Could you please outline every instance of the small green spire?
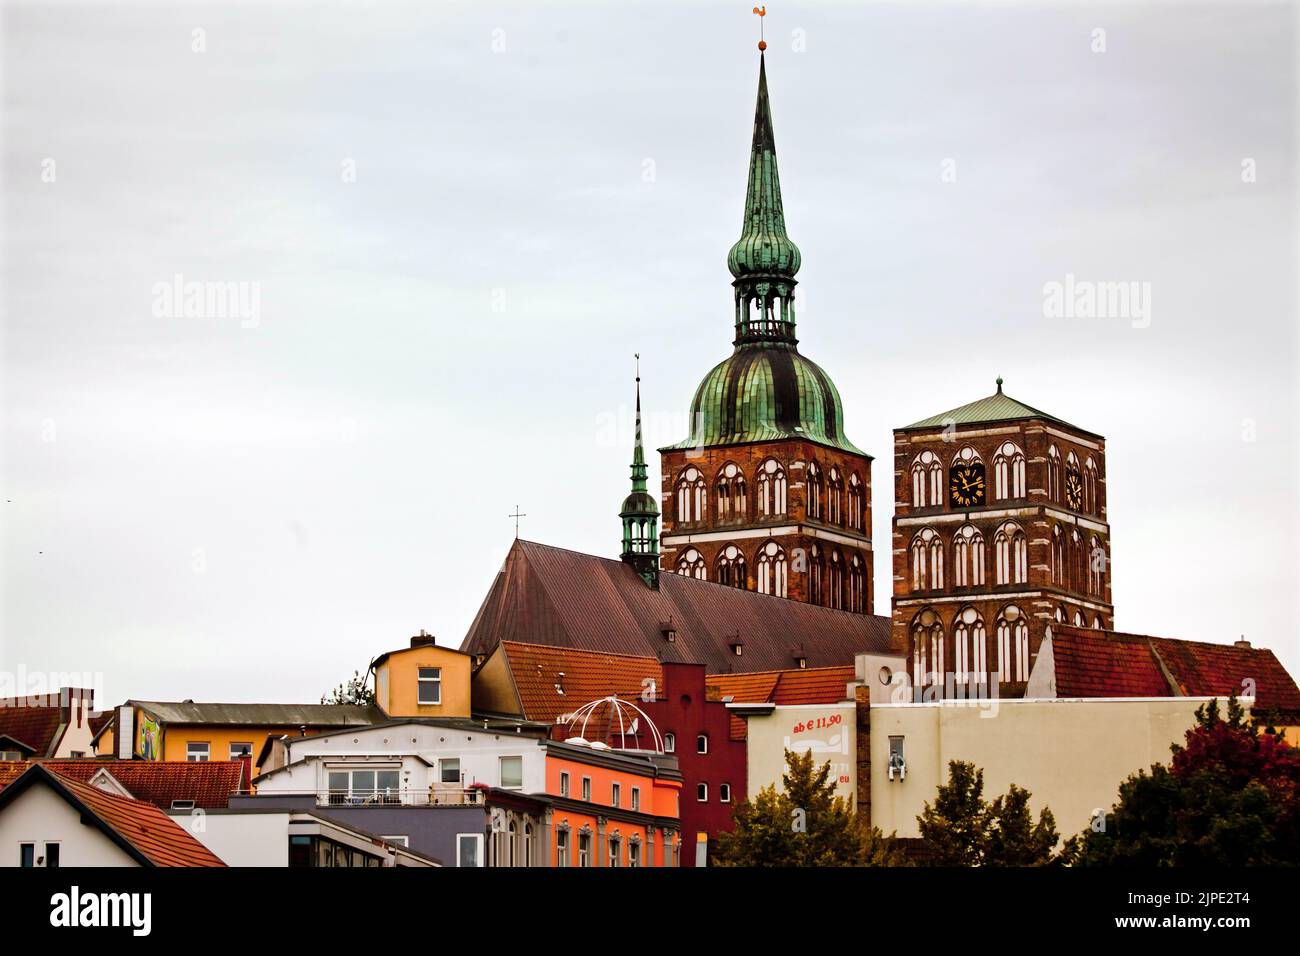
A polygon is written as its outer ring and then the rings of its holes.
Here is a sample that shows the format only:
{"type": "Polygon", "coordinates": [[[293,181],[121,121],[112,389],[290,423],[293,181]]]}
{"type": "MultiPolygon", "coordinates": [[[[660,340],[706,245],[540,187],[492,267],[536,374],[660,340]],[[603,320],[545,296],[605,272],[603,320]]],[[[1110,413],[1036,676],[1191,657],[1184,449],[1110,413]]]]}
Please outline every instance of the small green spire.
{"type": "Polygon", "coordinates": [[[657,525],[659,510],[654,498],[647,490],[647,467],[643,448],[640,391],[639,352],[637,356],[635,432],[634,451],[631,467],[632,492],[624,499],[620,512],[623,531],[621,559],[633,566],[650,587],[658,588],[658,542],[657,525]]]}
{"type": "Polygon", "coordinates": [[[1000,394],[1002,393],[1003,379],[1000,375],[996,379],[997,393],[1000,394]]]}

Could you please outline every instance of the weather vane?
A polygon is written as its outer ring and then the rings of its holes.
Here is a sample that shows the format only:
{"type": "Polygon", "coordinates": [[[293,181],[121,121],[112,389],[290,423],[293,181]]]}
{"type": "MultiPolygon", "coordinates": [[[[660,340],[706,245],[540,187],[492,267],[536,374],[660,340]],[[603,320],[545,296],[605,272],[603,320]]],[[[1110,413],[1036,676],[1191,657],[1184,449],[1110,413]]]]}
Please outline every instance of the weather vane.
{"type": "Polygon", "coordinates": [[[764,19],[766,15],[766,10],[765,6],[753,8],[753,13],[760,17],[760,40],[758,45],[759,51],[765,51],[767,45],[765,41],[764,30],[764,19]]]}

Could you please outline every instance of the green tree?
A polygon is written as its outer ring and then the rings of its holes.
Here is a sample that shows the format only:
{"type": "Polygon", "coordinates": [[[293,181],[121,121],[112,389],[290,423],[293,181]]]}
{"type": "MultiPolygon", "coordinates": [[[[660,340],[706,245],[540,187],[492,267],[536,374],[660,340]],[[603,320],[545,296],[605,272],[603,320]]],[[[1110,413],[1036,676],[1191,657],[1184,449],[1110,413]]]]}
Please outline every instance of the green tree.
{"type": "Polygon", "coordinates": [[[990,804],[983,799],[983,771],[966,761],[950,761],[948,783],[939,786],[934,804],[927,802],[917,819],[929,862],[941,866],[1040,866],[1050,863],[1058,835],[1051,809],[1044,808],[1035,824],[1029,808],[1030,792],[1012,783],[1007,794],[998,796],[990,804]]]}
{"type": "Polygon", "coordinates": [[[375,694],[374,689],[368,686],[368,674],[364,677],[354,670],[354,676],[346,682],[337,686],[328,694],[321,697],[321,704],[352,705],[360,705],[371,706],[375,705],[375,694]]]}
{"type": "Polygon", "coordinates": [[[778,867],[895,866],[905,863],[892,838],[884,837],[878,829],[866,826],[843,797],[835,797],[829,762],[817,767],[810,752],[801,755],[785,751],[786,768],[779,791],[773,784],[761,789],[754,799],[738,806],[733,815],[734,831],[722,834],[713,862],[719,866],[778,867]]]}
{"type": "Polygon", "coordinates": [[[1221,716],[1217,700],[1197,708],[1196,725],[1187,732],[1184,745],[1173,744],[1170,765],[1153,764],[1149,773],[1140,770],[1120,785],[1118,802],[1090,828],[1066,842],[1066,861],[1078,866],[1209,866],[1296,865],[1300,858],[1300,752],[1279,735],[1260,731],[1261,722],[1247,719],[1235,695],[1228,700],[1226,720],[1221,716]]]}

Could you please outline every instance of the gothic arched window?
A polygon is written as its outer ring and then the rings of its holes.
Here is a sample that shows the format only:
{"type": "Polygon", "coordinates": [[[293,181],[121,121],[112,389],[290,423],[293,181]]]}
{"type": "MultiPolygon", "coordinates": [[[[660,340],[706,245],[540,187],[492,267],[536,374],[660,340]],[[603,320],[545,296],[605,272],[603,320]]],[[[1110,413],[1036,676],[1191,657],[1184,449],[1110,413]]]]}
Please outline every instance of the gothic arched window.
{"type": "Polygon", "coordinates": [[[937,614],[931,609],[927,608],[919,613],[912,623],[912,662],[914,686],[918,688],[934,683],[942,684],[944,672],[944,631],[937,614]]]}
{"type": "Polygon", "coordinates": [[[1027,681],[1029,673],[1029,645],[1028,626],[1023,614],[1016,605],[1008,605],[999,616],[996,629],[998,646],[998,672],[1002,681],[1027,681]]]}
{"type": "Polygon", "coordinates": [[[994,485],[994,500],[1018,499],[1025,497],[1025,481],[1026,461],[1023,451],[1013,442],[1007,441],[1000,446],[993,459],[995,480],[994,485]]]}
{"type": "Polygon", "coordinates": [[[820,469],[815,461],[810,461],[807,470],[807,513],[809,518],[816,520],[821,520],[823,516],[824,494],[823,477],[820,469]]]}
{"type": "Polygon", "coordinates": [[[1047,466],[1047,490],[1049,499],[1053,501],[1061,501],[1061,460],[1059,451],[1053,443],[1048,449],[1047,466]]]}
{"type": "Polygon", "coordinates": [[[865,567],[860,555],[854,554],[849,564],[848,577],[848,610],[862,614],[865,610],[865,567]]]}
{"type": "Polygon", "coordinates": [[[915,458],[911,468],[912,486],[912,505],[917,508],[935,506],[943,503],[943,468],[940,459],[931,450],[926,450],[915,458]]]}
{"type": "Polygon", "coordinates": [[[912,574],[912,590],[933,589],[940,589],[944,587],[943,554],[943,543],[941,535],[933,529],[927,528],[915,534],[911,544],[912,574]]]}
{"type": "Polygon", "coordinates": [[[1070,555],[1070,581],[1069,586],[1076,591],[1085,591],[1084,583],[1087,575],[1087,564],[1083,541],[1077,528],[1071,530],[1069,547],[1070,555]]]}
{"type": "Polygon", "coordinates": [[[1098,475],[1097,466],[1090,455],[1085,462],[1084,471],[1084,510],[1093,514],[1099,513],[1098,490],[1098,475]]]}
{"type": "Polygon", "coordinates": [[[963,684],[967,683],[980,684],[987,681],[987,637],[984,622],[976,609],[968,606],[962,609],[954,620],[954,660],[955,682],[963,684]]]}
{"type": "Polygon", "coordinates": [[[851,529],[864,530],[864,507],[865,497],[863,485],[858,475],[855,473],[850,476],[848,484],[848,524],[851,529]]]}
{"type": "Polygon", "coordinates": [[[730,522],[743,520],[745,514],[746,486],[743,474],[737,465],[729,462],[719,470],[715,483],[715,515],[718,522],[730,522]]]}
{"type": "Polygon", "coordinates": [[[768,541],[758,552],[756,567],[757,589],[759,593],[787,597],[788,575],[786,556],[782,548],[774,541],[768,541]]]}
{"type": "Polygon", "coordinates": [[[769,458],[759,466],[757,477],[757,511],[760,518],[784,515],[787,509],[787,484],[784,468],[774,459],[769,458]]]}
{"type": "Polygon", "coordinates": [[[1054,584],[1067,584],[1066,568],[1065,539],[1060,525],[1053,525],[1051,541],[1051,579],[1054,584]]]}
{"type": "Polygon", "coordinates": [[[995,558],[995,584],[1026,583],[1028,568],[1027,538],[1019,526],[1012,522],[1007,522],[998,529],[994,540],[995,558]]]}
{"type": "Polygon", "coordinates": [[[688,548],[678,560],[676,570],[678,574],[703,580],[707,579],[707,565],[699,551],[694,548],[688,548]]]}
{"type": "Polygon", "coordinates": [[[676,487],[676,511],[678,523],[685,525],[696,524],[705,521],[706,493],[704,477],[696,467],[692,466],[685,469],[679,476],[676,487]]]}
{"type": "Polygon", "coordinates": [[[976,587],[983,586],[985,582],[985,544],[982,534],[972,525],[966,524],[954,534],[954,554],[953,561],[955,585],[959,587],[971,586],[976,587]]]}
{"type": "Polygon", "coordinates": [[[1093,534],[1090,539],[1089,546],[1088,583],[1089,581],[1088,594],[1100,597],[1104,595],[1106,559],[1106,552],[1097,535],[1093,534]]]}
{"type": "Polygon", "coordinates": [[[746,590],[748,584],[746,564],[743,553],[734,545],[726,545],[719,553],[716,565],[715,580],[721,584],[746,590]]]}
{"type": "Polygon", "coordinates": [[[824,571],[822,554],[818,545],[814,543],[809,550],[808,564],[809,590],[810,603],[821,605],[825,603],[823,575],[824,571]]]}
{"type": "Polygon", "coordinates": [[[828,475],[828,521],[835,524],[843,524],[842,506],[843,492],[843,479],[837,467],[831,466],[828,475]]]}
{"type": "Polygon", "coordinates": [[[837,609],[844,609],[844,564],[840,551],[836,550],[831,554],[828,583],[829,587],[828,606],[837,609]]]}

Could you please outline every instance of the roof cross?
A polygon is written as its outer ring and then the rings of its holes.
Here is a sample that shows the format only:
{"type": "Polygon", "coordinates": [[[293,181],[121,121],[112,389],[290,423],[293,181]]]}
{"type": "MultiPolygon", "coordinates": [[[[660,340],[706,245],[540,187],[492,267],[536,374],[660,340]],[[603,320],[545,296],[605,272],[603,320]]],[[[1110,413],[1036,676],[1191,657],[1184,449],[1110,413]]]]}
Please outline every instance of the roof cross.
{"type": "Polygon", "coordinates": [[[519,511],[519,506],[517,503],[515,513],[507,515],[507,517],[511,517],[515,519],[515,538],[519,539],[519,519],[528,515],[519,511]]]}

